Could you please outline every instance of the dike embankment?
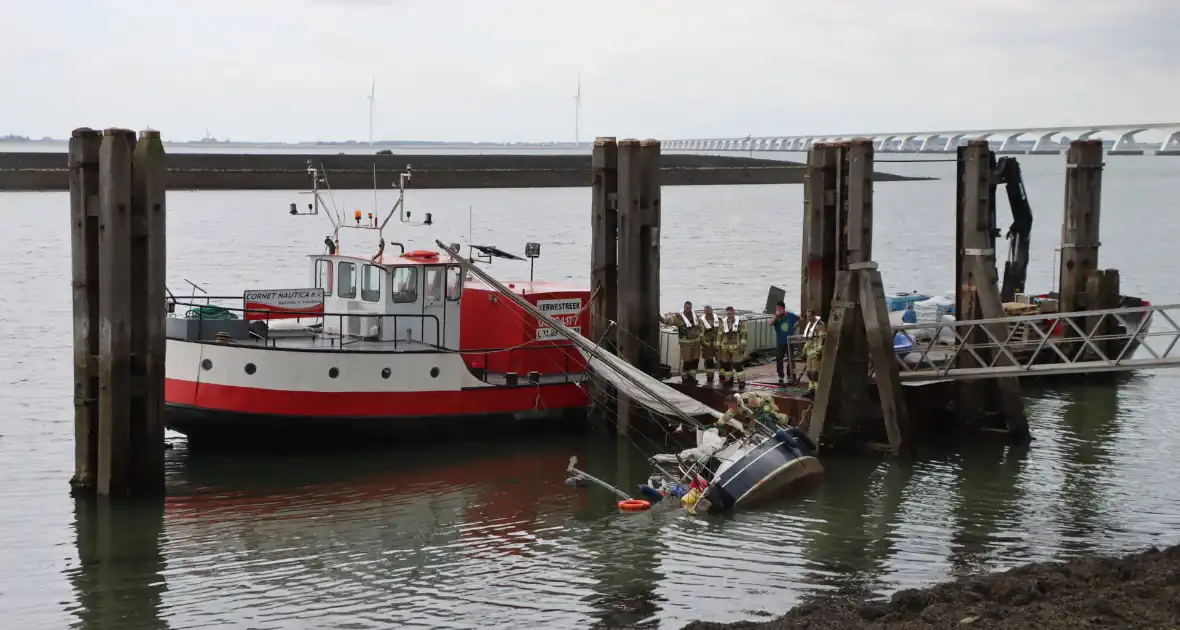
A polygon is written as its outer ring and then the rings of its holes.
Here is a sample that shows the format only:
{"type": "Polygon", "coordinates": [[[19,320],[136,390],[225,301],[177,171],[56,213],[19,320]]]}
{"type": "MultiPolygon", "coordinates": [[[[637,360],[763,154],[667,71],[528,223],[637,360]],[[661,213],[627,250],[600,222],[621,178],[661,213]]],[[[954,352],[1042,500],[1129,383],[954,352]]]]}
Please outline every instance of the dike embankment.
{"type": "MultiPolygon", "coordinates": [[[[168,190],[302,190],[310,185],[307,167],[309,160],[327,173],[329,184],[336,189],[370,189],[374,186],[373,168],[377,168],[377,187],[390,188],[409,164],[412,168],[411,189],[578,187],[591,186],[590,155],[521,154],[517,155],[413,155],[409,154],[379,155],[171,153],[167,156],[168,190]]],[[[753,158],[702,155],[668,154],[662,155],[662,185],[721,185],[801,183],[804,175],[801,163],[753,158]]],[[[25,153],[0,153],[0,191],[68,191],[68,161],[66,153],[29,152],[25,153]]],[[[897,181],[921,179],[877,172],[874,181],[897,181]]]]}

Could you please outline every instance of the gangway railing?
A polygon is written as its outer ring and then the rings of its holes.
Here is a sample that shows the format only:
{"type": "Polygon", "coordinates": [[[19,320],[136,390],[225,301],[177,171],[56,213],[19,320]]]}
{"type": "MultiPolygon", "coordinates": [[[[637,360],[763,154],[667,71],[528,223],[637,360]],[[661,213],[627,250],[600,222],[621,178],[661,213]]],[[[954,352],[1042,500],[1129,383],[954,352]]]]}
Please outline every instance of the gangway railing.
{"type": "Polygon", "coordinates": [[[957,380],[1060,374],[1092,373],[1180,367],[1180,352],[1176,351],[1180,335],[1180,303],[1068,313],[1051,313],[976,320],[920,323],[895,326],[895,354],[902,381],[957,380]],[[910,349],[897,348],[898,333],[904,333],[912,344],[910,349]]]}

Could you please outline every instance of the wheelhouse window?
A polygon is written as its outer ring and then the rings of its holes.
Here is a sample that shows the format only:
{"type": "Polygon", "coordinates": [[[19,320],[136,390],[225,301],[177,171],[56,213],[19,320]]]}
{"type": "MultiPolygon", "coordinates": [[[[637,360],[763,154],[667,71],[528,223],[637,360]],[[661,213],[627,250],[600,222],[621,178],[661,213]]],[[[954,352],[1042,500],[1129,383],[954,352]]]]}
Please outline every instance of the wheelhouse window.
{"type": "Polygon", "coordinates": [[[391,302],[396,303],[412,303],[418,301],[418,288],[419,284],[418,275],[418,269],[415,267],[397,267],[392,270],[392,281],[390,295],[391,302]]]}
{"type": "Polygon", "coordinates": [[[316,287],[324,290],[325,296],[331,296],[333,292],[333,261],[320,259],[315,262],[316,287]]]}
{"type": "Polygon", "coordinates": [[[444,274],[445,268],[441,266],[432,266],[426,268],[426,285],[427,299],[430,301],[442,301],[444,297],[444,274]]]}
{"type": "Polygon", "coordinates": [[[381,290],[381,278],[383,274],[383,269],[376,265],[367,264],[362,266],[361,291],[361,298],[366,301],[373,302],[379,302],[381,290]]]}
{"type": "Polygon", "coordinates": [[[463,276],[461,268],[457,266],[448,266],[446,271],[447,275],[446,285],[447,289],[447,300],[456,301],[460,299],[463,286],[463,276]]]}
{"type": "Polygon", "coordinates": [[[356,299],[356,266],[352,263],[343,261],[339,263],[339,276],[338,291],[337,295],[342,298],[351,299],[356,299]]]}

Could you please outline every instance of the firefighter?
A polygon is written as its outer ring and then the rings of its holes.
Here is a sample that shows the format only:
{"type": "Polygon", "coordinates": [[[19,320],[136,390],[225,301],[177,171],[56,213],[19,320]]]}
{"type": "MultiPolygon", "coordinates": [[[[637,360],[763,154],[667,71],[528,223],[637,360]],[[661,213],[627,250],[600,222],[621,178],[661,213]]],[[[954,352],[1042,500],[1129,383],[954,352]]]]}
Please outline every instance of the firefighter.
{"type": "Polygon", "coordinates": [[[683,310],[679,313],[668,315],[662,318],[662,322],[677,329],[682,369],[682,381],[686,384],[697,385],[695,374],[699,366],[701,347],[701,329],[699,318],[694,314],[691,301],[685,301],[683,310]]]}
{"type": "Polygon", "coordinates": [[[806,368],[808,380],[808,395],[814,396],[819,388],[819,375],[821,367],[823,347],[826,336],[824,321],[811,309],[807,309],[805,318],[806,324],[803,332],[804,342],[804,353],[806,360],[806,368]]]}
{"type": "Polygon", "coordinates": [[[718,330],[718,344],[720,352],[721,372],[722,385],[735,383],[739,389],[743,389],[745,385],[745,375],[743,365],[747,344],[747,334],[745,323],[736,315],[733,306],[727,306],[718,330]]]}
{"type": "Polygon", "coordinates": [[[705,305],[703,314],[699,319],[701,327],[701,353],[704,365],[706,384],[712,386],[716,371],[715,361],[717,354],[718,327],[721,319],[713,312],[711,305],[705,305]]]}

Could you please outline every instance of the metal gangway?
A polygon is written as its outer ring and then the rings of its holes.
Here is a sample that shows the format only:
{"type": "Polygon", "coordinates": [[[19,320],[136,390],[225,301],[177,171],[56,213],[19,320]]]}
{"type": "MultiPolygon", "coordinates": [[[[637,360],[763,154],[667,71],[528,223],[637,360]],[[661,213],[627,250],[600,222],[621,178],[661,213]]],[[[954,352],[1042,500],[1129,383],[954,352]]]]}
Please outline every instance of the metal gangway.
{"type": "Polygon", "coordinates": [[[1180,304],[1087,311],[1074,313],[1049,313],[989,319],[908,324],[893,327],[896,342],[898,333],[906,333],[913,345],[909,351],[895,348],[901,381],[955,380],[1109,372],[1180,367],[1180,352],[1175,351],[1180,339],[1180,304]]]}

